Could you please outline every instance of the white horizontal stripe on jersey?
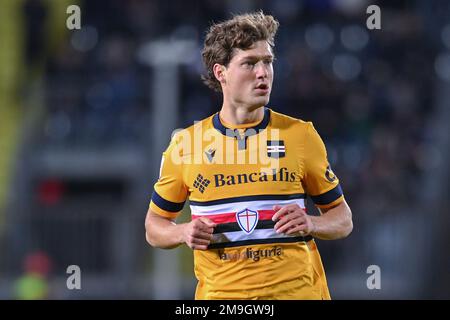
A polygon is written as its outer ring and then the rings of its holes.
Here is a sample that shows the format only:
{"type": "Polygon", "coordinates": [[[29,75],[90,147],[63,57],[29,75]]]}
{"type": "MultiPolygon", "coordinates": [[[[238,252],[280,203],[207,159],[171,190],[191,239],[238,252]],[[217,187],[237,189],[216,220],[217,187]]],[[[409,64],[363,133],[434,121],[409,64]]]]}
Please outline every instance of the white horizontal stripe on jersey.
{"type": "Polygon", "coordinates": [[[247,209],[254,210],[273,210],[273,206],[276,205],[284,206],[290,204],[296,204],[302,208],[305,208],[305,199],[291,199],[289,200],[268,200],[250,201],[238,202],[222,204],[207,206],[200,206],[190,205],[191,210],[191,214],[196,215],[207,215],[228,213],[237,212],[247,209]]]}
{"type": "Polygon", "coordinates": [[[255,229],[252,233],[248,234],[243,231],[237,231],[221,233],[213,235],[212,244],[221,243],[241,241],[250,240],[262,239],[277,238],[284,238],[297,237],[301,235],[297,233],[292,235],[287,235],[283,233],[276,233],[274,229],[270,228],[271,229],[255,229]]]}

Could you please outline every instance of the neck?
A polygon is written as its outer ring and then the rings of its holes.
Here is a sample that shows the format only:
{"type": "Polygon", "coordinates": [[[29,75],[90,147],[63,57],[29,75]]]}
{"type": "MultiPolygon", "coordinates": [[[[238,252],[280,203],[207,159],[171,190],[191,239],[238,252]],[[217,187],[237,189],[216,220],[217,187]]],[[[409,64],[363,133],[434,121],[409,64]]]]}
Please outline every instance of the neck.
{"type": "Polygon", "coordinates": [[[241,106],[232,106],[224,103],[219,114],[220,118],[227,123],[233,125],[239,125],[257,122],[262,120],[264,116],[264,110],[263,106],[252,108],[241,106]]]}

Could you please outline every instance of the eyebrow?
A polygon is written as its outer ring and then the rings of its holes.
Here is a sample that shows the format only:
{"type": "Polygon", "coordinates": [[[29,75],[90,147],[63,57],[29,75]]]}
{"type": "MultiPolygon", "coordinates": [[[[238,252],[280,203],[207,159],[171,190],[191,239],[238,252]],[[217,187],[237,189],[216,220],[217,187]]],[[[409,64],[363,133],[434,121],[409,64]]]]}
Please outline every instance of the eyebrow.
{"type": "Polygon", "coordinates": [[[248,55],[250,56],[245,56],[240,59],[241,61],[244,60],[253,60],[270,59],[274,59],[274,55],[266,55],[262,56],[254,55],[248,55]]]}

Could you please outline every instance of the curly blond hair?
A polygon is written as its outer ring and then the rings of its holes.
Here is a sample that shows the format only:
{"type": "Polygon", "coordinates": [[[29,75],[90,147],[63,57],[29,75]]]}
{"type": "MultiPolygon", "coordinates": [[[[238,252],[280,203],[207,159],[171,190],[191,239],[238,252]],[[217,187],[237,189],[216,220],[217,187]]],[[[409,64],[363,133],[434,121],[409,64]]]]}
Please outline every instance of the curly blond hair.
{"type": "Polygon", "coordinates": [[[261,11],[252,13],[237,15],[231,19],[220,23],[213,24],[209,29],[206,36],[202,53],[203,62],[205,66],[207,73],[201,77],[204,83],[210,88],[218,92],[222,91],[220,83],[214,75],[213,67],[216,63],[227,66],[233,56],[233,49],[238,48],[244,50],[251,48],[255,42],[263,40],[267,41],[272,48],[274,47],[274,39],[280,23],[270,15],[266,15],[261,11]]]}

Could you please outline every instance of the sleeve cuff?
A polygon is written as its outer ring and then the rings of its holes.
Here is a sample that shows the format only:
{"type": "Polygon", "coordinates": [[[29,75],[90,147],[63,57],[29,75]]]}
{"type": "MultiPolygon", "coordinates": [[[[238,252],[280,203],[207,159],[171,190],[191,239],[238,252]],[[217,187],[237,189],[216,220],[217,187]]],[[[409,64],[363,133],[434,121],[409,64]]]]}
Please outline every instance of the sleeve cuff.
{"type": "Polygon", "coordinates": [[[168,217],[176,217],[181,210],[183,209],[185,201],[179,203],[170,201],[165,199],[159,195],[155,190],[152,195],[150,206],[151,209],[157,213],[163,216],[168,217]]]}
{"type": "Polygon", "coordinates": [[[155,213],[163,217],[171,219],[175,219],[178,215],[178,213],[176,213],[165,211],[160,208],[152,201],[150,203],[150,209],[155,213]]]}
{"type": "Polygon", "coordinates": [[[311,198],[316,206],[323,208],[329,207],[336,204],[340,202],[339,199],[343,198],[343,192],[341,187],[339,183],[337,186],[330,190],[322,194],[314,196],[311,195],[311,198]]]}

